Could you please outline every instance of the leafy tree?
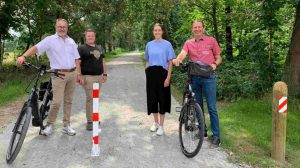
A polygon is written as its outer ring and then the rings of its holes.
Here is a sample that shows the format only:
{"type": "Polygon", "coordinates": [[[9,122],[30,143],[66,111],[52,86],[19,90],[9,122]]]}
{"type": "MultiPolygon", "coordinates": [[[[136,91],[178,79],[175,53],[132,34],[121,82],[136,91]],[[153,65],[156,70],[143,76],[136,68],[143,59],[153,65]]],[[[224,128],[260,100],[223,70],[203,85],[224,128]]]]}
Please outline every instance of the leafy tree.
{"type": "Polygon", "coordinates": [[[285,68],[285,72],[284,79],[287,83],[289,87],[289,95],[295,97],[300,98],[300,46],[300,2],[298,2],[296,9],[295,20],[295,24],[294,22],[292,37],[287,57],[286,56],[285,68]]]}
{"type": "Polygon", "coordinates": [[[16,5],[16,1],[14,0],[2,0],[4,1],[0,1],[0,40],[0,66],[2,65],[3,59],[4,50],[5,40],[6,39],[9,37],[9,33],[8,32],[11,26],[16,26],[15,13],[17,8],[16,5]]]}

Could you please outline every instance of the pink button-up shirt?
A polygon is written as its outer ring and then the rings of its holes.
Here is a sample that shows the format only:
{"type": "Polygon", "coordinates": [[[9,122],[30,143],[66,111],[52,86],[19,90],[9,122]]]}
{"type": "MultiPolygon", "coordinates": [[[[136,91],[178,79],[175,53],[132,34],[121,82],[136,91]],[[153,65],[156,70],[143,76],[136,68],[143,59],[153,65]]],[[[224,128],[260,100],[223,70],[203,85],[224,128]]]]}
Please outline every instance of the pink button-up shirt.
{"type": "Polygon", "coordinates": [[[200,61],[207,64],[212,64],[215,60],[215,55],[219,55],[221,54],[221,50],[215,38],[207,36],[204,36],[202,39],[196,40],[194,38],[186,41],[183,47],[183,50],[187,52],[191,61],[200,61]]]}

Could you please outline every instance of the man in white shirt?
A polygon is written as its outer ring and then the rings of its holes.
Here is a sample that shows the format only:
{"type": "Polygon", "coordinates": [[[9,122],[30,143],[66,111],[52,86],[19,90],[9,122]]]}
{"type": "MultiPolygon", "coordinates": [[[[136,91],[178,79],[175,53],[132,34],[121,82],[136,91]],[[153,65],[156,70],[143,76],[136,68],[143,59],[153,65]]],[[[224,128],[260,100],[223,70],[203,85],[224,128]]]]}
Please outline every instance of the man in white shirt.
{"type": "Polygon", "coordinates": [[[17,60],[17,64],[24,64],[25,58],[35,54],[40,55],[45,52],[50,62],[51,69],[55,69],[64,74],[64,79],[57,77],[52,77],[53,99],[51,103],[47,126],[41,133],[47,136],[53,132],[53,125],[57,117],[62,101],[64,101],[64,105],[63,109],[64,113],[63,122],[64,125],[63,132],[67,134],[72,136],[76,134],[75,130],[70,127],[70,119],[72,103],[73,94],[75,89],[76,79],[79,72],[81,72],[79,59],[80,57],[77,49],[77,45],[72,38],[67,35],[68,29],[68,22],[64,19],[57,19],[55,26],[56,30],[56,34],[47,37],[34,46],[29,49],[21,56],[17,60]]]}

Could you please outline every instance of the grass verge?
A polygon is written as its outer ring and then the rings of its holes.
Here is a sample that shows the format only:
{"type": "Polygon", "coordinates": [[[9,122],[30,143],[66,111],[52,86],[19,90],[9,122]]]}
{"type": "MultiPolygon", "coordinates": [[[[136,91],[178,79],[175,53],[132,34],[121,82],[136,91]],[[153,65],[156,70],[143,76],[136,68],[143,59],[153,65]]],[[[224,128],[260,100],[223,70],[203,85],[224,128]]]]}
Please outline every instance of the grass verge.
{"type": "Polygon", "coordinates": [[[118,48],[116,49],[110,53],[105,54],[105,58],[104,58],[106,62],[108,62],[116,58],[126,55],[128,53],[130,53],[128,51],[118,48]]]}
{"type": "MultiPolygon", "coordinates": [[[[278,167],[289,168],[300,167],[300,128],[298,124],[300,117],[300,100],[289,100],[287,120],[286,154],[287,164],[279,166],[275,161],[271,159],[272,137],[272,96],[266,96],[261,99],[241,99],[233,103],[222,101],[224,102],[218,102],[218,109],[220,121],[221,137],[222,147],[229,153],[229,159],[231,162],[242,163],[256,167],[268,168],[273,167],[278,167]]],[[[176,99],[177,101],[181,102],[183,92],[174,85],[172,87],[172,94],[176,99]]],[[[206,107],[205,108],[207,126],[210,127],[210,123],[206,107]]]]}
{"type": "MultiPolygon", "coordinates": [[[[231,159],[238,162],[241,161],[251,165],[262,167],[277,167],[276,163],[271,159],[272,137],[272,96],[267,96],[262,99],[242,99],[233,103],[221,103],[219,110],[223,145],[232,155],[231,159]]],[[[281,167],[300,167],[300,162],[298,158],[300,157],[300,129],[297,125],[300,118],[299,107],[298,108],[299,101],[289,101],[289,111],[287,117],[287,127],[286,150],[286,159],[288,163],[281,167]]]]}
{"type": "MultiPolygon", "coordinates": [[[[0,107],[6,105],[10,102],[14,101],[18,98],[23,96],[27,94],[25,91],[26,87],[31,79],[33,79],[35,72],[36,71],[20,66],[16,66],[15,63],[15,58],[14,58],[16,54],[10,53],[9,53],[4,61],[4,63],[0,70],[0,107]]],[[[128,52],[119,48],[110,53],[107,53],[105,59],[107,62],[124,55],[128,52]]],[[[49,65],[49,63],[46,57],[46,56],[39,57],[42,64],[49,65]]],[[[32,56],[25,61],[31,62],[35,65],[35,60],[32,56]]]]}

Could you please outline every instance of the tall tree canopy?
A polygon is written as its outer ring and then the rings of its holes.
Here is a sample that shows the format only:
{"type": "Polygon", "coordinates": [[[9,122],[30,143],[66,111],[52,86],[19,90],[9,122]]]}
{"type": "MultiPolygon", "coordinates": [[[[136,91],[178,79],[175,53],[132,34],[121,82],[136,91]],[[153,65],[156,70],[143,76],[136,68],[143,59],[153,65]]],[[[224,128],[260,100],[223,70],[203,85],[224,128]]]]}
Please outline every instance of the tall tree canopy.
{"type": "Polygon", "coordinates": [[[244,89],[248,92],[253,88],[259,88],[252,92],[262,92],[271,87],[273,82],[285,78],[294,94],[299,95],[299,42],[299,0],[248,0],[244,1],[236,0],[141,0],[95,0],[91,1],[81,0],[74,1],[70,0],[55,0],[51,1],[33,0],[0,0],[0,7],[0,59],[0,64],[2,64],[4,47],[13,50],[17,48],[23,50],[38,42],[45,36],[54,33],[54,21],[58,18],[66,18],[69,22],[69,34],[79,44],[84,42],[83,33],[86,28],[94,28],[97,33],[97,42],[103,45],[105,49],[109,52],[118,47],[130,50],[137,49],[144,49],[145,43],[152,39],[152,25],[157,22],[164,24],[164,37],[171,42],[175,49],[180,50],[185,40],[191,37],[191,22],[197,19],[203,20],[207,34],[216,37],[223,51],[222,56],[225,60],[224,69],[229,68],[225,65],[231,66],[237,71],[244,71],[249,74],[246,78],[233,80],[232,76],[225,83],[219,82],[226,88],[228,81],[235,82],[235,89],[237,93],[243,94],[241,85],[248,87],[244,89]],[[18,45],[5,47],[5,43],[9,46],[9,29],[21,34],[17,41],[18,45]]]}

